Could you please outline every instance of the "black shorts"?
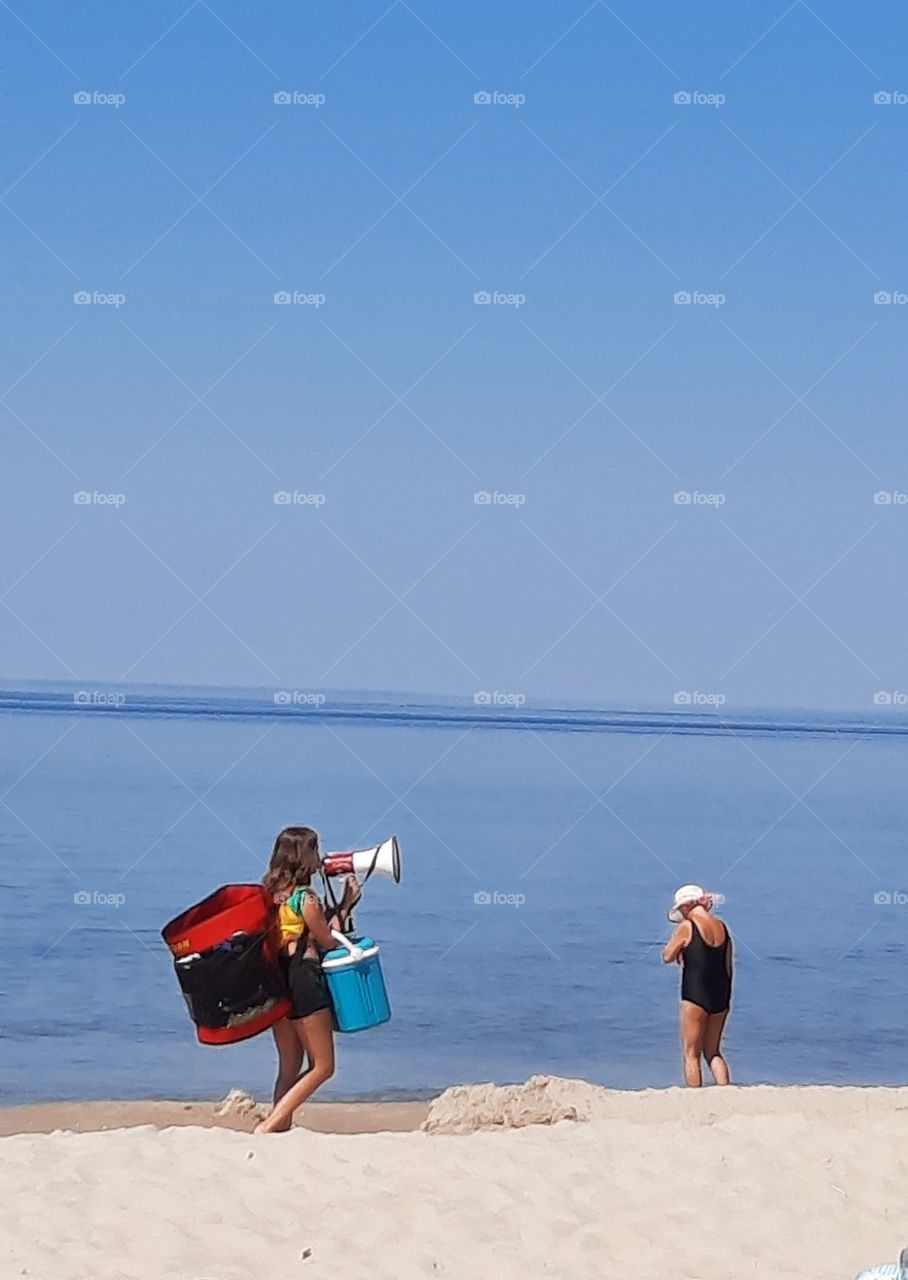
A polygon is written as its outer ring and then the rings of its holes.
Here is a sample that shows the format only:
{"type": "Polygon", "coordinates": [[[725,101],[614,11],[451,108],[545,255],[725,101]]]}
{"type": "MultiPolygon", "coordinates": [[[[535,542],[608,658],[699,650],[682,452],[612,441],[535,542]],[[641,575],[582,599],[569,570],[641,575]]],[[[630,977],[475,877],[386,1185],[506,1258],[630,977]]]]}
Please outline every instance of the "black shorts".
{"type": "Polygon", "coordinates": [[[288,1016],[292,1019],[304,1018],[325,1009],[332,1010],[332,1005],[324,973],[318,960],[304,957],[304,953],[298,952],[291,956],[282,956],[282,967],[292,1006],[292,1011],[288,1016]]]}

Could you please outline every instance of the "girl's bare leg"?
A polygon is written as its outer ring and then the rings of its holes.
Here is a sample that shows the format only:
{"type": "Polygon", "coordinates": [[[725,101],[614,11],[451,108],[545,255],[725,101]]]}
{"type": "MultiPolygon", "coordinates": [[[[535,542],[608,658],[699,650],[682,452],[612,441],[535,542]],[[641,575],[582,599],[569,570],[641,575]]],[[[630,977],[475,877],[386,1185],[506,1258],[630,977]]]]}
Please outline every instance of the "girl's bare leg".
{"type": "Polygon", "coordinates": [[[288,1018],[283,1018],[273,1026],[272,1031],[278,1055],[278,1071],[273,1093],[273,1100],[275,1105],[295,1083],[300,1074],[303,1058],[303,1046],[292,1022],[288,1018]]]}
{"type": "Polygon", "coordinates": [[[707,1061],[712,1075],[716,1085],[728,1085],[730,1081],[729,1069],[726,1061],[721,1052],[721,1040],[728,1014],[727,1010],[721,1013],[708,1015],[706,1028],[703,1043],[703,1054],[707,1061]]]}
{"type": "Polygon", "coordinates": [[[295,1020],[292,1026],[299,1037],[301,1048],[305,1050],[309,1063],[307,1071],[298,1078],[276,1102],[271,1114],[255,1128],[255,1133],[268,1133],[287,1130],[290,1126],[293,1114],[320,1086],[333,1076],[335,1068],[333,1013],[326,1008],[303,1019],[295,1020]]]}
{"type": "Polygon", "coordinates": [[[690,1087],[702,1087],[701,1060],[703,1050],[704,1036],[708,1018],[706,1011],[691,1002],[682,1000],[681,1004],[680,1025],[681,1039],[684,1058],[684,1071],[686,1084],[690,1087]]]}

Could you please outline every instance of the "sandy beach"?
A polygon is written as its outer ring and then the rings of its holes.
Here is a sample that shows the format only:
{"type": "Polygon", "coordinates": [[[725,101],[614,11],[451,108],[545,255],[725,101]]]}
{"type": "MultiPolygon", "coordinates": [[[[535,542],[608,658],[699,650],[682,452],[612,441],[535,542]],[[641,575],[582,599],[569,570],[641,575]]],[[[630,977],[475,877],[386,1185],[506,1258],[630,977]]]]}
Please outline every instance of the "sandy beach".
{"type": "Polygon", "coordinates": [[[6,1111],[0,1149],[0,1275],[46,1280],[256,1280],[267,1271],[286,1276],[327,1277],[353,1271],[391,1280],[443,1277],[500,1280],[527,1275],[565,1280],[602,1276],[673,1277],[686,1280],[733,1280],[737,1277],[845,1280],[872,1263],[894,1259],[908,1239],[908,1089],[775,1088],[620,1093],[577,1082],[553,1081],[526,1097],[484,1089],[451,1091],[427,1110],[443,1129],[475,1119],[480,1128],[469,1134],[418,1131],[426,1104],[324,1104],[307,1108],[307,1129],[264,1138],[212,1123],[214,1105],[171,1103],[59,1104],[6,1111]],[[573,1110],[577,1120],[535,1125],[549,1107],[549,1120],[573,1110]],[[40,1131],[66,1118],[84,1132],[40,1131]]]}

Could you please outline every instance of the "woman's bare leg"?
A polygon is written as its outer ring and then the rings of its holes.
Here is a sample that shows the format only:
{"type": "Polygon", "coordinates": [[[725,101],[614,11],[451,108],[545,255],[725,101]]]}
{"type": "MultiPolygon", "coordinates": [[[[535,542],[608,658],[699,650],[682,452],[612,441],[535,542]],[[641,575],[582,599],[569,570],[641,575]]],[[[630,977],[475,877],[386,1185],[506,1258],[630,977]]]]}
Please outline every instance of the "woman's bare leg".
{"type": "Polygon", "coordinates": [[[306,1053],[309,1063],[307,1071],[297,1079],[276,1103],[270,1115],[256,1127],[255,1133],[267,1133],[287,1130],[290,1126],[293,1114],[320,1086],[333,1076],[335,1068],[333,1014],[331,1010],[321,1010],[305,1018],[297,1020],[292,1024],[306,1053]]]}
{"type": "Polygon", "coordinates": [[[703,1050],[704,1036],[708,1018],[706,1011],[689,1001],[681,1000],[680,1029],[684,1060],[684,1071],[686,1084],[690,1087],[702,1087],[701,1060],[703,1050]]]}
{"type": "Polygon", "coordinates": [[[300,1074],[303,1058],[303,1046],[292,1022],[287,1018],[283,1018],[273,1026],[272,1031],[278,1055],[278,1071],[273,1094],[273,1100],[275,1104],[281,1099],[296,1082],[300,1074]]]}
{"type": "Polygon", "coordinates": [[[728,1014],[728,1010],[721,1013],[708,1015],[703,1042],[703,1054],[707,1061],[712,1075],[716,1085],[728,1085],[730,1081],[729,1069],[726,1061],[721,1052],[721,1040],[728,1014]]]}

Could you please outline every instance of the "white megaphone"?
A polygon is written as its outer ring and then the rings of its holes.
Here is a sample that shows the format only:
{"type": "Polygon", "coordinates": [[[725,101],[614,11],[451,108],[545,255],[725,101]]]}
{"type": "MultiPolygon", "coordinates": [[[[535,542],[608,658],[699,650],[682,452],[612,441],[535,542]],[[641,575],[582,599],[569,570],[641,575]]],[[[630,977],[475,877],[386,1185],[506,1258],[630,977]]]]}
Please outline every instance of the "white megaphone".
{"type": "Polygon", "coordinates": [[[392,879],[395,883],[399,883],[401,878],[400,851],[397,836],[392,836],[376,846],[348,852],[330,852],[321,860],[325,876],[336,876],[354,874],[363,884],[371,875],[376,874],[392,879]]]}

